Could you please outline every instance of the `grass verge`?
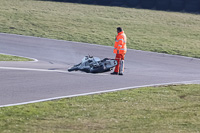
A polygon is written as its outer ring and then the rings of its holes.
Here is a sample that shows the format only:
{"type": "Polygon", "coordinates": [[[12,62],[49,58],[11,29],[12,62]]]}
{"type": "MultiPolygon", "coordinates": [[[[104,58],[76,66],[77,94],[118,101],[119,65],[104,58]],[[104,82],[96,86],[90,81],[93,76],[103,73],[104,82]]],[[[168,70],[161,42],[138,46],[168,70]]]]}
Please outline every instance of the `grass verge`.
{"type": "Polygon", "coordinates": [[[139,132],[144,133],[160,132],[175,133],[179,132],[184,133],[194,133],[200,132],[200,85],[180,85],[178,86],[173,86],[153,87],[122,91],[110,93],[77,97],[45,102],[26,105],[0,108],[0,132],[82,132],[114,132],[112,133],[121,132],[139,132]]]}
{"type": "Polygon", "coordinates": [[[34,61],[31,59],[25,58],[16,56],[6,55],[0,54],[0,61],[34,61]]]}
{"type": "Polygon", "coordinates": [[[72,41],[83,42],[113,46],[116,33],[116,27],[121,26],[123,27],[128,37],[128,47],[135,49],[149,51],[180,55],[200,58],[200,15],[184,13],[169,12],[148,10],[128,8],[88,5],[60,2],[54,2],[35,0],[14,0],[0,0],[0,32],[19,34],[42,37],[67,40],[72,41]]]}

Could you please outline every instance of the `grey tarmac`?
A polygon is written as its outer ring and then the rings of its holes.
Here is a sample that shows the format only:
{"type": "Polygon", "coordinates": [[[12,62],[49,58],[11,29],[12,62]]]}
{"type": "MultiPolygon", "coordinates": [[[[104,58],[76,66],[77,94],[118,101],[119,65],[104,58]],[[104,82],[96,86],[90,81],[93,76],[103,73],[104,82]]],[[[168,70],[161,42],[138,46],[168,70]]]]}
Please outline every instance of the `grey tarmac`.
{"type": "Polygon", "coordinates": [[[125,72],[123,76],[115,75],[110,75],[110,72],[99,74],[92,74],[80,72],[68,72],[67,69],[75,64],[79,63],[85,55],[91,55],[99,57],[102,59],[107,57],[110,58],[114,58],[113,47],[91,44],[74,42],[59,40],[35,37],[19,35],[0,33],[0,53],[3,53],[38,59],[38,61],[28,62],[0,62],[0,107],[30,103],[56,99],[59,98],[69,97],[92,94],[115,91],[119,90],[143,87],[148,86],[174,84],[187,84],[191,83],[198,84],[200,83],[200,60],[198,59],[174,55],[170,55],[136,50],[128,49],[125,59],[125,72]]]}

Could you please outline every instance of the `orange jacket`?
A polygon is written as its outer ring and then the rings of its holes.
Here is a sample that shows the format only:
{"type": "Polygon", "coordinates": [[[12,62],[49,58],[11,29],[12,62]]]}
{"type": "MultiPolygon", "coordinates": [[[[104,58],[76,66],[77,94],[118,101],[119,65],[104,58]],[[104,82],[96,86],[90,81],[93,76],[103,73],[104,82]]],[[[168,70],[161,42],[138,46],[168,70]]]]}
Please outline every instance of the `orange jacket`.
{"type": "Polygon", "coordinates": [[[122,32],[118,33],[118,36],[117,34],[116,39],[114,47],[114,51],[112,51],[116,54],[126,54],[127,49],[126,44],[126,40],[127,42],[126,36],[123,30],[122,32]],[[119,51],[119,53],[116,52],[119,51]]]}

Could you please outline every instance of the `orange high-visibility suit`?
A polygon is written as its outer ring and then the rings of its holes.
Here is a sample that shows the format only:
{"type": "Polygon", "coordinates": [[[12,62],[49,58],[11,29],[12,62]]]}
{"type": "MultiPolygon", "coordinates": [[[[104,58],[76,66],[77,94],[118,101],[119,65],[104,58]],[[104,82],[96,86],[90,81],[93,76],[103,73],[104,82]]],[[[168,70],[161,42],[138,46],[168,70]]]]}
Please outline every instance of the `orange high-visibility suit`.
{"type": "Polygon", "coordinates": [[[116,37],[116,39],[114,47],[114,51],[113,51],[116,55],[115,61],[116,59],[118,63],[118,64],[115,68],[114,72],[121,74],[123,74],[124,70],[124,58],[127,51],[126,43],[127,39],[125,34],[123,30],[121,33],[120,31],[116,37]]]}

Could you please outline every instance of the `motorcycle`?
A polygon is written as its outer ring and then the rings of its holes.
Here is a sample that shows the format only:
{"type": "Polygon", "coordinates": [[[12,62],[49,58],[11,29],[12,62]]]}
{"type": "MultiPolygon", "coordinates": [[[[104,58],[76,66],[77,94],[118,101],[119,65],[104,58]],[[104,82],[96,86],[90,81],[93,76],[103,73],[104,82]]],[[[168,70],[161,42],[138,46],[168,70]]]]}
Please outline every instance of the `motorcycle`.
{"type": "Polygon", "coordinates": [[[82,62],[76,65],[75,65],[69,69],[68,70],[69,72],[74,71],[79,71],[77,70],[83,71],[89,73],[100,73],[110,71],[117,65],[117,61],[113,59],[105,58],[102,60],[99,59],[101,58],[91,56],[89,55],[90,56],[85,56],[82,60],[82,62]]]}

